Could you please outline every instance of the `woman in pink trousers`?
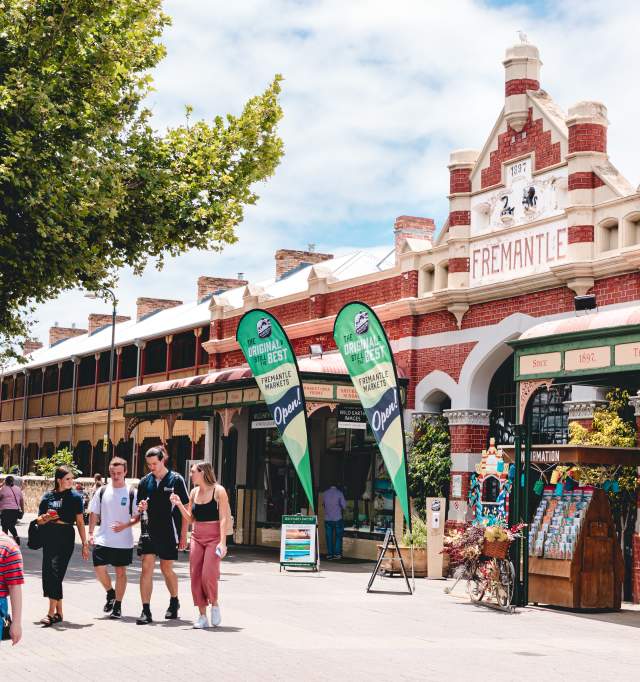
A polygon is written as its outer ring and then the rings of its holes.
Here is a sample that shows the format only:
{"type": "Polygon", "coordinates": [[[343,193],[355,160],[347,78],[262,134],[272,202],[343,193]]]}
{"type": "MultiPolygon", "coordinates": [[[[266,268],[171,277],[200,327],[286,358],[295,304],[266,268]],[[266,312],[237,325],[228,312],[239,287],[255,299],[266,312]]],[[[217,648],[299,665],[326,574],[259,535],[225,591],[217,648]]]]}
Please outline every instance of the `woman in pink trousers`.
{"type": "Polygon", "coordinates": [[[211,605],[210,621],[212,628],[221,624],[221,615],[218,600],[218,582],[220,574],[220,563],[227,552],[226,540],[227,531],[231,529],[231,513],[228,497],[225,488],[218,484],[211,464],[204,462],[191,466],[191,477],[194,487],[190,494],[188,505],[184,506],[178,495],[172,493],[171,502],[177,506],[185,520],[193,524],[190,548],[190,565],[191,587],[194,603],[198,607],[199,616],[194,623],[194,628],[201,629],[209,627],[209,621],[207,617],[207,605],[211,605]]]}

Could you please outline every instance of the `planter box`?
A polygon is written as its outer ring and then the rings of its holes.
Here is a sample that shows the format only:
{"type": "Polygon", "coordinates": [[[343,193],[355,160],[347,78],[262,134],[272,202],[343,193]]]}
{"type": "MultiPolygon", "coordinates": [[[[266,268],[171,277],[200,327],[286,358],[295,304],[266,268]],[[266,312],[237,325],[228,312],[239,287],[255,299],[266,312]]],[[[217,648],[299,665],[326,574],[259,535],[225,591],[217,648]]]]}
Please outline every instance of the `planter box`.
{"type": "MultiPolygon", "coordinates": [[[[427,552],[426,548],[414,548],[413,554],[414,560],[414,573],[416,577],[427,577],[427,552]]],[[[402,574],[401,566],[394,547],[389,546],[385,559],[381,562],[381,568],[391,574],[402,574]]],[[[411,553],[410,548],[401,546],[400,551],[404,564],[407,575],[411,576],[411,553]]],[[[378,544],[378,553],[382,550],[383,545],[378,544]]]]}

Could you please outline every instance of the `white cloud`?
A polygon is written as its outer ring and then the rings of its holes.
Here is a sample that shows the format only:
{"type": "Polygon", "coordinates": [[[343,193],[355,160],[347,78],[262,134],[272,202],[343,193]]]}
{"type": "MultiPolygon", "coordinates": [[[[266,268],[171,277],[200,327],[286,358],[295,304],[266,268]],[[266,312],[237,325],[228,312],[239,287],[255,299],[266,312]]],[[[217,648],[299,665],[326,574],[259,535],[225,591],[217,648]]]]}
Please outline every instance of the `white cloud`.
{"type": "MultiPolygon", "coordinates": [[[[635,186],[640,180],[640,141],[635,131],[640,99],[636,72],[640,57],[640,43],[633,34],[640,21],[640,4],[629,1],[602,3],[595,0],[573,0],[547,5],[549,12],[536,14],[535,5],[494,8],[478,1],[441,2],[364,0],[326,1],[244,0],[236,3],[208,0],[170,0],[164,4],[174,23],[163,38],[169,54],[155,74],[157,91],[150,98],[158,128],[181,123],[185,104],[194,104],[194,116],[209,117],[225,112],[238,112],[247,98],[261,91],[277,72],[284,75],[282,102],[285,115],[280,129],[287,153],[274,178],[260,189],[261,200],[248,210],[239,232],[240,242],[219,254],[191,253],[168,262],[162,274],[149,269],[142,280],[124,272],[119,292],[123,311],[133,315],[136,296],[151,295],[189,300],[195,297],[195,280],[200,273],[233,276],[241,270],[255,280],[272,274],[274,250],[281,247],[302,248],[313,241],[319,250],[342,250],[346,245],[381,246],[391,244],[393,219],[400,214],[431,216],[441,222],[447,211],[449,151],[464,147],[481,148],[503,104],[503,50],[516,40],[516,29],[524,29],[540,50],[543,63],[541,83],[565,110],[577,100],[600,99],[608,106],[610,119],[609,148],[611,159],[635,186]]],[[[38,332],[43,341],[52,321],[81,324],[97,305],[71,293],[40,308],[38,332]]]]}

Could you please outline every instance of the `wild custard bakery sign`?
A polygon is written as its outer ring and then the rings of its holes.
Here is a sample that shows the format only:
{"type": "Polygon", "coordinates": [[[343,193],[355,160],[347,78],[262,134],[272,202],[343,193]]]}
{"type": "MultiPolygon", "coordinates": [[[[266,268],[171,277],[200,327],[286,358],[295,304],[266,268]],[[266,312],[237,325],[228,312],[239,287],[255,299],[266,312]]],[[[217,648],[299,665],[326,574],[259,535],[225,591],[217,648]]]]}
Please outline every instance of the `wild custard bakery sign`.
{"type": "Polygon", "coordinates": [[[540,273],[548,270],[550,266],[563,262],[567,256],[567,224],[555,222],[550,224],[513,231],[495,233],[471,243],[470,258],[470,286],[485,285],[540,273]]]}

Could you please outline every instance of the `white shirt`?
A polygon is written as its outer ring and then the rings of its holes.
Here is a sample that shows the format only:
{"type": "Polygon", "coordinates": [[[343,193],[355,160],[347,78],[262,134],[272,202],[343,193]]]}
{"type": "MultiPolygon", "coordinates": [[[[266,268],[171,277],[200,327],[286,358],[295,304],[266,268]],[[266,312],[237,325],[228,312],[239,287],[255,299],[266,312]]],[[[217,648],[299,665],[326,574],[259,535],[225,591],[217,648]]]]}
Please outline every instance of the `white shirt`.
{"type": "MultiPolygon", "coordinates": [[[[129,549],[134,547],[133,531],[131,527],[125,529],[118,533],[111,530],[111,525],[116,522],[128,523],[131,517],[130,510],[130,487],[126,484],[122,487],[114,488],[111,482],[104,487],[101,500],[100,489],[93,497],[89,506],[89,512],[100,516],[101,524],[95,528],[94,539],[96,545],[112,548],[123,549],[129,549]]],[[[132,508],[135,515],[137,505],[134,491],[132,508]]]]}

